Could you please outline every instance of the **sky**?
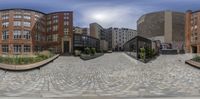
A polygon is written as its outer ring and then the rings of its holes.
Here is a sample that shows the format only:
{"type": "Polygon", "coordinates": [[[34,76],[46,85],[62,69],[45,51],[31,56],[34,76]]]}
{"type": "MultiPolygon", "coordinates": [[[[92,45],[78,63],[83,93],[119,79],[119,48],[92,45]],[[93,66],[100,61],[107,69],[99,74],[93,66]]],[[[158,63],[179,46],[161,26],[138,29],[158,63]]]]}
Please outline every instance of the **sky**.
{"type": "Polygon", "coordinates": [[[85,27],[89,27],[89,24],[95,22],[99,23],[99,24],[105,28],[113,27],[117,27],[121,28],[122,27],[126,28],[137,29],[137,20],[143,15],[150,12],[167,10],[185,12],[188,10],[200,10],[200,0],[0,0],[0,9],[17,8],[21,8],[32,9],[48,13],[56,11],[73,11],[74,13],[74,26],[85,27]]]}

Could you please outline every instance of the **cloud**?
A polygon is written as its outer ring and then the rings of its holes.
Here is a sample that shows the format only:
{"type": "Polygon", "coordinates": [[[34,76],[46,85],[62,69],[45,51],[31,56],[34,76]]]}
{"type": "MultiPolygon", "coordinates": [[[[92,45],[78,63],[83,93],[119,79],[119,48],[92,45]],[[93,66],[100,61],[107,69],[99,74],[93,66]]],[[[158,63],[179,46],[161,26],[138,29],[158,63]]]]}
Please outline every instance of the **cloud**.
{"type": "Polygon", "coordinates": [[[124,27],[136,29],[136,22],[140,16],[147,13],[156,11],[165,10],[169,10],[180,11],[184,12],[189,9],[194,10],[198,10],[200,4],[199,0],[0,0],[0,8],[4,9],[5,8],[22,8],[33,9],[48,13],[50,12],[57,11],[65,11],[67,10],[74,11],[74,25],[77,26],[81,26],[88,27],[89,23],[96,22],[97,22],[104,27],[124,27]]]}
{"type": "Polygon", "coordinates": [[[82,21],[84,24],[88,24],[93,22],[97,22],[98,23],[104,27],[106,28],[111,27],[123,27],[132,28],[136,28],[136,24],[135,23],[137,19],[144,11],[139,9],[135,7],[118,6],[114,6],[110,7],[100,7],[92,8],[92,7],[85,9],[81,12],[82,16],[82,21]]]}

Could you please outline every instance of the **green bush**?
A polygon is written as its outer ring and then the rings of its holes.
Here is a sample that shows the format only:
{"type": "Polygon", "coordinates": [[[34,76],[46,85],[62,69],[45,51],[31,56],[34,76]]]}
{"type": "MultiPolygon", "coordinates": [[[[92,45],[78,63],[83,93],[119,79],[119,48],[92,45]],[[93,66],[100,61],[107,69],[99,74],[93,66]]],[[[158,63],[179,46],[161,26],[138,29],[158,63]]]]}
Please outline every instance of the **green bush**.
{"type": "Polygon", "coordinates": [[[92,55],[96,54],[96,49],[95,48],[91,48],[91,53],[92,55]]]}
{"type": "Polygon", "coordinates": [[[196,56],[192,58],[193,61],[200,62],[200,56],[196,55],[196,56]]]}
{"type": "Polygon", "coordinates": [[[144,62],[145,58],[145,48],[140,48],[140,57],[144,62]]]}
{"type": "Polygon", "coordinates": [[[0,63],[10,64],[21,65],[25,64],[29,64],[42,61],[49,58],[53,56],[53,54],[49,54],[47,55],[43,54],[39,54],[35,57],[27,57],[19,56],[5,57],[0,57],[0,63]]]}
{"type": "Polygon", "coordinates": [[[90,47],[89,49],[88,47],[84,49],[85,54],[86,54],[90,55],[91,53],[90,47]]]}

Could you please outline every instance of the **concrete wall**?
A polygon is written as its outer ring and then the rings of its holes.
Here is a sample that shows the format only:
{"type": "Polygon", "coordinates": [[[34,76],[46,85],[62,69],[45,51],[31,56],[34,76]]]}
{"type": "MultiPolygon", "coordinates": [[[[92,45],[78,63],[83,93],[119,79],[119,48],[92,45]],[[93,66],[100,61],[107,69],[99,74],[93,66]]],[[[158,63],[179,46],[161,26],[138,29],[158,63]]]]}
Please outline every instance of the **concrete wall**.
{"type": "Polygon", "coordinates": [[[165,43],[172,43],[172,12],[168,11],[165,12],[165,16],[164,29],[164,37],[165,43]]]}

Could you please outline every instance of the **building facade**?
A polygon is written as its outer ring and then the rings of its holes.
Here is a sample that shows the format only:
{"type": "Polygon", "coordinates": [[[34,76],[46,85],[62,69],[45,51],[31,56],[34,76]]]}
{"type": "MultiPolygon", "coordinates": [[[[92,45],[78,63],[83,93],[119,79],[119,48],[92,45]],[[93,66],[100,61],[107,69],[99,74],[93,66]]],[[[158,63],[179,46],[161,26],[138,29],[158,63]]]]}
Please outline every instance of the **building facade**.
{"type": "Polygon", "coordinates": [[[116,51],[120,51],[124,50],[123,45],[128,41],[136,36],[137,36],[137,31],[132,29],[124,28],[108,28],[111,30],[112,34],[112,50],[116,51]]]}
{"type": "Polygon", "coordinates": [[[186,52],[193,53],[200,53],[200,23],[199,25],[200,19],[200,11],[194,11],[194,12],[190,10],[189,9],[186,13],[185,26],[185,39],[186,37],[185,44],[185,48],[186,52]]]}
{"type": "Polygon", "coordinates": [[[81,34],[86,35],[90,35],[90,31],[89,28],[84,28],[78,27],[74,27],[74,31],[73,29],[74,34],[81,34]]]}
{"type": "Polygon", "coordinates": [[[100,49],[100,40],[91,36],[86,35],[82,34],[74,34],[73,40],[74,38],[73,42],[74,40],[73,46],[74,50],[79,50],[83,52],[85,47],[86,49],[87,47],[91,48],[95,48],[96,50],[100,49]]]}
{"type": "Polygon", "coordinates": [[[184,45],[184,39],[185,41],[184,37],[185,19],[185,14],[180,12],[166,11],[161,11],[157,12],[154,12],[146,14],[140,17],[138,21],[137,22],[137,27],[138,35],[152,40],[160,40],[162,44],[163,43],[166,43],[171,44],[173,49],[183,49],[184,45]]]}
{"type": "Polygon", "coordinates": [[[108,51],[108,47],[107,34],[105,30],[102,26],[97,23],[91,23],[90,26],[90,36],[91,36],[100,40],[100,50],[107,51],[108,51]]]}
{"type": "Polygon", "coordinates": [[[69,11],[63,12],[56,12],[47,14],[42,12],[28,9],[3,9],[5,10],[0,10],[0,25],[1,23],[0,32],[0,48],[0,55],[29,55],[34,54],[34,52],[50,49],[54,52],[57,53],[72,52],[73,48],[72,47],[73,40],[72,42],[73,34],[73,12],[69,11]]]}

